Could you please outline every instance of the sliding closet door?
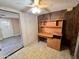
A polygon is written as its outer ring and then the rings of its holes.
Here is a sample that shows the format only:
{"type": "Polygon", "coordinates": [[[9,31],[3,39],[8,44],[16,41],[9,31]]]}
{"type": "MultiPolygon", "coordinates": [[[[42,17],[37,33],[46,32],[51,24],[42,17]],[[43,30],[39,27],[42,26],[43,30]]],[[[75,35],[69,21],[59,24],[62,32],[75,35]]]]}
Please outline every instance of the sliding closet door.
{"type": "Polygon", "coordinates": [[[2,18],[0,20],[0,25],[2,32],[3,38],[7,38],[13,36],[13,31],[11,23],[11,20],[7,19],[9,20],[2,18]]]}

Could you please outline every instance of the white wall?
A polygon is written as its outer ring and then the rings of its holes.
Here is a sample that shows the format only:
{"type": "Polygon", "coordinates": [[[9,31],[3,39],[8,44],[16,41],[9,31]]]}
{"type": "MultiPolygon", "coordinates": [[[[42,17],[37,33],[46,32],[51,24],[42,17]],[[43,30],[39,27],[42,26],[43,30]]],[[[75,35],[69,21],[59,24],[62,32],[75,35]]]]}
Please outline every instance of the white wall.
{"type": "Polygon", "coordinates": [[[25,13],[20,13],[20,17],[21,25],[22,32],[24,45],[25,46],[34,42],[37,42],[38,38],[37,33],[38,35],[38,24],[37,17],[34,15],[29,14],[25,13]]]}
{"type": "Polygon", "coordinates": [[[14,36],[21,35],[21,31],[20,28],[21,30],[20,25],[20,20],[18,19],[12,19],[11,22],[13,30],[13,32],[14,36]]]}

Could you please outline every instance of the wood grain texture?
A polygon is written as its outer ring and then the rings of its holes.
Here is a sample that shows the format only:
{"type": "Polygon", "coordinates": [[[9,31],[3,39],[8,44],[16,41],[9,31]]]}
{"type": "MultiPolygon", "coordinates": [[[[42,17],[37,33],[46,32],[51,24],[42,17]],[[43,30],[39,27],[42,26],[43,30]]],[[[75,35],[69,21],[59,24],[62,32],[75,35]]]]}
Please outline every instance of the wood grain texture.
{"type": "Polygon", "coordinates": [[[65,31],[65,36],[66,40],[68,43],[70,49],[71,55],[74,55],[75,47],[78,33],[79,29],[79,16],[78,18],[79,14],[79,4],[75,7],[74,7],[72,11],[68,11],[65,15],[64,20],[65,18],[65,25],[64,23],[65,27],[64,26],[65,30],[64,33],[65,31]]]}
{"type": "Polygon", "coordinates": [[[60,50],[61,44],[61,40],[56,38],[47,38],[47,45],[52,48],[55,49],[60,50]]]}

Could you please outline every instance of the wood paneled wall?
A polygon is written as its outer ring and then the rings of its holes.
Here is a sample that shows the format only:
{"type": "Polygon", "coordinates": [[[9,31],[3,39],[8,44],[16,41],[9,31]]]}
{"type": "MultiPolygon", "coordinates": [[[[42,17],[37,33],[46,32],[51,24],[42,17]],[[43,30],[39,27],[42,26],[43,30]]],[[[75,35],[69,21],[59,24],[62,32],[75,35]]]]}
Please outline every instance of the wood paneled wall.
{"type": "Polygon", "coordinates": [[[75,47],[78,33],[79,29],[79,4],[75,7],[74,7],[72,11],[68,11],[65,15],[64,19],[65,19],[64,27],[65,37],[70,49],[71,55],[74,55],[75,47]]]}

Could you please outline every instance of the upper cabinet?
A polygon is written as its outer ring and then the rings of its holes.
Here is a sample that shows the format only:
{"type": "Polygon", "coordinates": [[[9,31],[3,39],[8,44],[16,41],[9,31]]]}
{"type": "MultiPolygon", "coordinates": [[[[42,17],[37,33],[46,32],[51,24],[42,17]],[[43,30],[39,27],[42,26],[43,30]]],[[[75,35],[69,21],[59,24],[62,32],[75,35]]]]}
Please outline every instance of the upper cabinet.
{"type": "Polygon", "coordinates": [[[66,14],[66,10],[60,10],[62,11],[57,11],[45,14],[41,15],[38,16],[39,21],[51,21],[62,20],[64,17],[65,12],[66,14]]]}
{"type": "Polygon", "coordinates": [[[62,11],[58,11],[45,14],[41,15],[38,16],[38,30],[39,32],[50,33],[52,34],[57,33],[62,34],[62,29],[63,23],[64,15],[66,12],[66,10],[60,10],[62,11]]]}

